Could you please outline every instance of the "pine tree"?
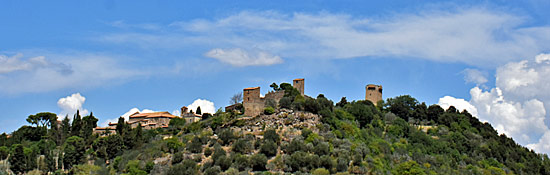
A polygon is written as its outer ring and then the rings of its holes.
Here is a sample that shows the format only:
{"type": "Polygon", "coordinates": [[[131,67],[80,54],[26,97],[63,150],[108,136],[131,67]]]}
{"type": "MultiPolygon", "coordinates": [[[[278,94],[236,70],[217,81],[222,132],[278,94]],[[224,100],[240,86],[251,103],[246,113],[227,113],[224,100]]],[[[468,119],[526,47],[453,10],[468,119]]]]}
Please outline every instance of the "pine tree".
{"type": "Polygon", "coordinates": [[[77,110],[77,111],[73,118],[71,132],[71,136],[79,136],[82,134],[80,134],[82,130],[82,121],[81,117],[79,113],[79,110],[77,110]]]}
{"type": "Polygon", "coordinates": [[[98,119],[93,116],[93,113],[90,113],[90,115],[85,117],[82,119],[83,127],[83,134],[82,132],[83,139],[88,143],[86,144],[91,144],[92,141],[93,143],[93,138],[91,138],[93,131],[94,128],[97,127],[97,123],[98,119]]]}
{"type": "Polygon", "coordinates": [[[61,127],[61,138],[58,142],[57,144],[60,145],[64,143],[66,139],[66,138],[70,137],[71,129],[70,121],[67,114],[67,116],[62,120],[61,127]]]}

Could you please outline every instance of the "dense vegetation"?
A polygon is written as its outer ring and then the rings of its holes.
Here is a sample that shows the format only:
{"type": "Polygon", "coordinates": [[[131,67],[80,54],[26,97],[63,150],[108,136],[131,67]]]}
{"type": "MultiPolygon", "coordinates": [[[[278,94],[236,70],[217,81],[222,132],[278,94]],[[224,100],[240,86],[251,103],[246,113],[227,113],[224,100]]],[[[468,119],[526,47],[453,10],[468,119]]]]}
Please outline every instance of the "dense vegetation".
{"type": "Polygon", "coordinates": [[[375,105],[369,101],[347,101],[345,97],[335,104],[321,94],[315,98],[301,96],[288,84],[275,85],[273,90],[285,90],[285,96],[278,105],[266,105],[265,115],[277,116],[279,111],[284,108],[295,111],[306,111],[318,115],[322,122],[313,128],[298,128],[299,134],[291,139],[283,139],[278,128],[267,126],[260,137],[231,130],[231,126],[242,126],[241,122],[234,122],[243,116],[237,111],[218,112],[199,122],[187,123],[180,119],[171,120],[169,129],[143,130],[139,127],[131,128],[121,117],[116,128],[116,134],[101,136],[91,133],[98,120],[92,114],[81,118],[77,111],[71,122],[66,116],[58,126],[56,114],[40,113],[28,117],[29,126],[24,126],[13,132],[9,138],[5,133],[0,136],[0,159],[4,160],[0,169],[0,174],[8,174],[8,169],[15,173],[36,173],[53,172],[61,174],[211,174],[249,172],[269,174],[295,173],[328,174],[474,174],[550,174],[550,161],[546,155],[538,154],[519,145],[506,135],[499,135],[490,124],[481,122],[466,111],[457,111],[453,106],[445,110],[437,105],[428,106],[407,95],[390,98],[375,105]]]}

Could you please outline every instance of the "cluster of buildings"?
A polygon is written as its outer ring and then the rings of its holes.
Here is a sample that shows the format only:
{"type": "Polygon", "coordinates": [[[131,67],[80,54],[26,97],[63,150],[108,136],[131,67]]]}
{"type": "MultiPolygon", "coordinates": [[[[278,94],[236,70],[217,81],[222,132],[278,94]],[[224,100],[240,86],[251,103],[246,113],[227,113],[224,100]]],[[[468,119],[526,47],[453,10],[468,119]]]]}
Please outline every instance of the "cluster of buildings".
{"type": "MultiPolygon", "coordinates": [[[[132,127],[130,128],[135,128],[141,125],[142,128],[145,129],[168,128],[171,119],[176,118],[182,118],[188,123],[192,123],[198,121],[200,121],[202,116],[188,111],[188,108],[185,106],[181,108],[181,112],[180,116],[173,115],[166,111],[162,112],[143,113],[137,112],[129,116],[129,120],[127,123],[132,127]]],[[[116,132],[116,127],[117,123],[113,123],[109,122],[107,127],[97,127],[94,129],[94,133],[103,134],[111,134],[116,132]]]]}
{"type": "MultiPolygon", "coordinates": [[[[194,113],[185,106],[182,106],[180,116],[173,115],[168,112],[141,113],[137,112],[129,116],[128,124],[133,128],[138,127],[140,124],[143,129],[167,128],[171,119],[176,118],[183,118],[188,123],[196,122],[201,120],[202,116],[194,113]]],[[[256,116],[262,113],[268,101],[272,102],[278,105],[280,100],[284,97],[284,90],[270,91],[263,96],[261,96],[260,87],[243,88],[243,100],[242,104],[244,108],[244,116],[256,116]]],[[[365,100],[368,100],[372,102],[376,105],[378,101],[382,100],[382,86],[380,85],[369,84],[365,87],[366,91],[365,100]]],[[[106,134],[114,133],[116,129],[116,123],[109,123],[107,127],[96,127],[93,133],[101,133],[106,134]]],[[[292,86],[299,91],[302,96],[305,96],[304,92],[305,82],[303,78],[292,80],[292,86]]],[[[234,107],[235,105],[226,107],[226,110],[234,107]]]]}

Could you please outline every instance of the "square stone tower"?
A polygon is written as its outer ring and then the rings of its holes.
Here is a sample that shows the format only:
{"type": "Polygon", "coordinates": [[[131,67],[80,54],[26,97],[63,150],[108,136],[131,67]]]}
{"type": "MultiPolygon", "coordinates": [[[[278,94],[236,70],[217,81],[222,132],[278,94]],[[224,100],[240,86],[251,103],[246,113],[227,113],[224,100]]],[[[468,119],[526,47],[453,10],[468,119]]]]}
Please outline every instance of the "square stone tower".
{"type": "Polygon", "coordinates": [[[264,108],[264,102],[260,96],[260,87],[254,87],[250,88],[247,88],[243,89],[243,106],[245,110],[245,114],[243,115],[252,116],[260,115],[264,108]]]}
{"type": "Polygon", "coordinates": [[[369,100],[370,101],[375,105],[377,105],[377,102],[381,100],[382,100],[382,86],[380,85],[368,84],[366,87],[366,95],[365,100],[369,100]]]}
{"type": "Polygon", "coordinates": [[[300,92],[301,96],[304,96],[304,79],[302,78],[298,79],[294,79],[293,82],[293,87],[297,89],[300,92]]]}

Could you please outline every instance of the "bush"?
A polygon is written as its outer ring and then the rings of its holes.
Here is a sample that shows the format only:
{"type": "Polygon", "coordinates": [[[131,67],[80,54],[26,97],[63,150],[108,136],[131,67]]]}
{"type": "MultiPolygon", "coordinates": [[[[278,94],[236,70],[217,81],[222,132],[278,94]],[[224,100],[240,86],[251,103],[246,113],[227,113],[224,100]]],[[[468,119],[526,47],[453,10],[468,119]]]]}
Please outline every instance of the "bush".
{"type": "Polygon", "coordinates": [[[236,137],[231,129],[221,129],[218,134],[219,138],[223,143],[221,144],[226,145],[233,141],[236,137]]]}
{"type": "Polygon", "coordinates": [[[207,168],[204,172],[203,174],[206,175],[217,175],[221,173],[221,169],[220,166],[212,166],[214,167],[207,168]]]}
{"type": "Polygon", "coordinates": [[[213,153],[213,149],[211,148],[205,148],[204,153],[204,154],[207,158],[209,156],[213,153]]]}
{"type": "Polygon", "coordinates": [[[267,159],[266,155],[259,153],[260,154],[256,154],[250,157],[250,163],[252,167],[253,171],[265,171],[266,169],[267,159]]]}
{"type": "Polygon", "coordinates": [[[202,143],[199,137],[195,136],[192,140],[187,147],[187,150],[193,153],[201,153],[202,151],[202,143]]]}
{"type": "Polygon", "coordinates": [[[263,137],[264,135],[263,139],[264,141],[268,141],[269,140],[273,142],[278,144],[280,140],[280,136],[276,133],[276,131],[272,129],[269,129],[265,131],[263,137]]]}
{"type": "Polygon", "coordinates": [[[248,153],[251,149],[252,145],[250,144],[248,140],[244,139],[238,139],[233,145],[232,150],[238,153],[248,153]]]}
{"type": "Polygon", "coordinates": [[[198,174],[198,170],[197,166],[195,162],[191,160],[184,160],[183,163],[175,165],[172,166],[169,170],[167,174],[168,175],[191,175],[198,174]]]}
{"type": "Polygon", "coordinates": [[[277,153],[277,144],[276,144],[270,140],[268,140],[265,142],[260,147],[260,148],[259,152],[264,154],[269,157],[275,156],[277,153]]]}
{"type": "Polygon", "coordinates": [[[228,157],[224,155],[222,156],[221,156],[216,159],[215,160],[215,165],[220,167],[222,171],[224,171],[228,169],[231,165],[232,161],[231,163],[231,158],[228,157]]]}
{"type": "Polygon", "coordinates": [[[312,174],[313,175],[330,175],[330,173],[327,169],[323,168],[318,168],[316,169],[311,172],[312,174]]]}
{"type": "Polygon", "coordinates": [[[183,154],[182,152],[178,152],[174,154],[172,158],[172,165],[178,164],[179,163],[183,161],[183,154]]]}
{"type": "Polygon", "coordinates": [[[293,98],[287,97],[283,97],[279,102],[279,106],[280,108],[291,109],[292,102],[293,98]]]}
{"type": "Polygon", "coordinates": [[[239,171],[243,171],[247,168],[250,167],[249,160],[247,156],[239,154],[237,154],[234,159],[233,167],[237,168],[239,171]]]}
{"type": "Polygon", "coordinates": [[[275,114],[275,111],[273,107],[267,107],[265,108],[264,109],[264,114],[269,115],[273,114],[274,112],[275,114]]]}

